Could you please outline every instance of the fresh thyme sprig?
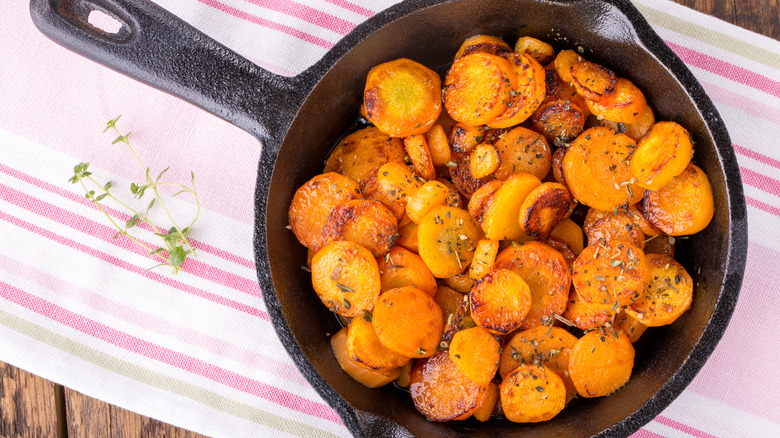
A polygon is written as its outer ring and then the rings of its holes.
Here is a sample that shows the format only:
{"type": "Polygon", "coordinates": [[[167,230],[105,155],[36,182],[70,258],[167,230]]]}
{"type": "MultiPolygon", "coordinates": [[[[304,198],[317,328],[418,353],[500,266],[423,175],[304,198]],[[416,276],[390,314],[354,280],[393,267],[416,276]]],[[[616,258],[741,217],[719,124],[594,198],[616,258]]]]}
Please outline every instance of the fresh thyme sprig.
{"type": "Polygon", "coordinates": [[[101,184],[92,177],[92,173],[88,169],[90,163],[82,162],[73,167],[74,173],[68,182],[81,184],[85,192],[85,197],[98,207],[118,231],[114,236],[115,239],[122,235],[126,236],[147,251],[151,255],[161,260],[159,264],[148,269],[153,269],[160,266],[170,266],[175,274],[189,255],[198,257],[187,236],[200,215],[200,204],[194,181],[194,175],[192,171],[190,186],[160,181],[169,168],[162,170],[154,180],[150,175],[150,169],[143,164],[129,140],[130,133],[122,134],[116,126],[120,116],[108,122],[104,132],[113,130],[118,136],[111,144],[124,143],[130,151],[135,160],[145,173],[145,182],[141,184],[131,183],[130,191],[135,198],[141,200],[149,189],[153,195],[144,211],[138,210],[121,201],[111,192],[112,182],[101,184]],[[196,215],[187,227],[181,227],[169,212],[158,190],[161,186],[170,186],[179,189],[172,197],[185,193],[192,195],[196,206],[196,215]],[[129,234],[130,228],[146,223],[155,234],[161,238],[163,246],[151,247],[129,234]],[[101,201],[108,198],[130,213],[131,217],[122,225],[109,215],[101,201]],[[149,218],[149,214],[153,207],[159,204],[172,226],[167,229],[152,222],[149,218]]]}

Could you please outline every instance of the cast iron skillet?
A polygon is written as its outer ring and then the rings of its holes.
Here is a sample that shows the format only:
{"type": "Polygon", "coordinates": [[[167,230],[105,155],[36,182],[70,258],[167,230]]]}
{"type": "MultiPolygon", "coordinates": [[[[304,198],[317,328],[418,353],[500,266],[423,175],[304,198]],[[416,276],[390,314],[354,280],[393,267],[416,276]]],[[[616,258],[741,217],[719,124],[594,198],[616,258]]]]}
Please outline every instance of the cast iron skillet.
{"type": "Polygon", "coordinates": [[[659,414],[692,380],[723,334],[735,306],[742,279],[746,255],[746,211],[738,169],[727,131],[715,108],[684,64],[668,49],[628,0],[410,0],[375,15],[339,42],[322,60],[296,77],[282,77],[264,71],[153,4],[140,0],[31,0],[32,18],[41,31],[65,47],[139,80],[180,97],[252,133],[262,144],[255,201],[255,248],[257,272],[266,306],[280,338],[304,375],[337,412],[355,436],[437,436],[542,437],[623,436],[632,433],[659,414]],[[696,141],[695,161],[710,177],[715,198],[715,217],[707,229],[679,245],[678,257],[695,279],[693,307],[673,325],[649,331],[639,343],[632,380],[609,397],[579,401],[549,422],[533,425],[512,424],[506,421],[430,423],[415,411],[408,395],[391,386],[370,391],[343,374],[330,351],[328,335],[340,327],[313,293],[309,276],[299,268],[306,261],[306,251],[287,229],[287,208],[296,188],[321,171],[327,153],[357,117],[365,75],[373,65],[404,56],[444,72],[463,39],[479,33],[498,35],[513,43],[519,35],[536,36],[566,48],[583,47],[586,58],[603,63],[641,87],[660,120],[674,120],[689,129],[696,141]],[[108,35],[86,23],[91,10],[106,12],[123,23],[120,32],[108,35]]]}

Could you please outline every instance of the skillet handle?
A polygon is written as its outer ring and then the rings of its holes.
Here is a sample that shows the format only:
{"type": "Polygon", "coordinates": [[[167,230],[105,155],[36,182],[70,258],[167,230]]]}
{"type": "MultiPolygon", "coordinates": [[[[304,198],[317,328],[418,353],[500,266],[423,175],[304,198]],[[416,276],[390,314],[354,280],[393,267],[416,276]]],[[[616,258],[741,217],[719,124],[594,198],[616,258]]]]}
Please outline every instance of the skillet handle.
{"type": "Polygon", "coordinates": [[[30,6],[33,22],[47,37],[79,54],[142,82],[177,96],[218,116],[253,134],[262,141],[283,131],[299,100],[301,87],[295,87],[296,79],[276,75],[262,69],[208,37],[167,11],[146,0],[31,0],[30,6]],[[92,11],[100,11],[121,23],[121,28],[115,33],[109,33],[90,24],[87,19],[92,11]]]}

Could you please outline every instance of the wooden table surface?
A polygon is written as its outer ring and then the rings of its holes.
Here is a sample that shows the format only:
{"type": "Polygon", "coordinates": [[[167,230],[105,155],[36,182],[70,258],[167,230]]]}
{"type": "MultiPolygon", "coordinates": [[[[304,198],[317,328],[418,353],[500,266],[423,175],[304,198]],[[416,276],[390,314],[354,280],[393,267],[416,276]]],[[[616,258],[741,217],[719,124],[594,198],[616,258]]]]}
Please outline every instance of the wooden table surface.
{"type": "MultiPolygon", "coordinates": [[[[200,438],[204,436],[151,419],[97,400],[7,364],[0,362],[0,437],[33,437],[82,438],[141,437],[200,438]]],[[[672,0],[679,3],[773,38],[780,39],[780,10],[777,0],[672,0]]]]}

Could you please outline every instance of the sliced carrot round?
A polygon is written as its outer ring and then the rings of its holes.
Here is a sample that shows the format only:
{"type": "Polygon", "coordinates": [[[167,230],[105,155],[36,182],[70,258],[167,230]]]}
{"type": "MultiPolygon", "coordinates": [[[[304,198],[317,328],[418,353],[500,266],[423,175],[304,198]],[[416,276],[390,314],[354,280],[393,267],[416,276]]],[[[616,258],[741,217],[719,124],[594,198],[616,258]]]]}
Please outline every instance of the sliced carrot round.
{"type": "Polygon", "coordinates": [[[520,275],[508,269],[496,269],[485,275],[470,292],[471,314],[476,324],[494,333],[506,334],[520,326],[531,308],[532,299],[529,287],[520,275]]]}
{"type": "Polygon", "coordinates": [[[464,56],[479,52],[492,54],[495,55],[500,55],[512,52],[512,48],[505,41],[498,37],[489,35],[476,35],[466,39],[461,45],[456,54],[454,60],[464,56]]]}
{"type": "Polygon", "coordinates": [[[288,213],[289,223],[292,230],[299,242],[308,248],[316,251],[326,244],[327,240],[323,232],[329,216],[332,209],[343,202],[361,197],[358,184],[349,178],[336,173],[331,172],[315,176],[298,189],[293,197],[288,213]]]}
{"type": "Polygon", "coordinates": [[[637,319],[631,316],[624,311],[621,311],[614,320],[613,327],[624,332],[632,343],[636,343],[641,336],[646,330],[648,327],[637,319]]]}
{"type": "Polygon", "coordinates": [[[576,204],[573,197],[566,187],[556,182],[545,182],[532,189],[525,198],[521,206],[518,219],[520,226],[527,235],[544,238],[549,237],[553,229],[563,220],[567,219],[571,214],[576,204]]]}
{"type": "Polygon", "coordinates": [[[611,309],[615,313],[633,295],[643,291],[649,278],[650,272],[646,257],[642,250],[631,244],[615,240],[605,242],[587,247],[582,251],[573,265],[572,274],[572,281],[580,298],[585,302],[611,309]]]}
{"type": "Polygon", "coordinates": [[[354,132],[343,138],[330,154],[325,165],[324,172],[337,172],[352,179],[358,183],[364,196],[370,196],[378,189],[377,172],[382,165],[389,162],[395,162],[403,165],[405,153],[401,139],[397,138],[392,138],[375,127],[368,127],[354,132]]]}
{"type": "Polygon", "coordinates": [[[367,118],[383,132],[394,137],[404,137],[425,132],[433,126],[441,111],[441,81],[439,75],[432,70],[414,61],[404,58],[377,65],[368,73],[364,93],[364,102],[367,118]]]}
{"type": "Polygon", "coordinates": [[[621,331],[609,332],[603,332],[596,330],[586,334],[574,345],[569,364],[569,370],[572,380],[580,395],[587,398],[605,396],[612,393],[627,383],[631,376],[634,362],[635,351],[627,335],[621,331]]]}
{"type": "Polygon", "coordinates": [[[517,79],[511,64],[505,59],[498,56],[485,53],[477,52],[457,59],[452,65],[445,79],[444,92],[444,104],[449,114],[456,120],[469,125],[476,126],[490,122],[505,111],[510,97],[510,92],[517,87],[517,79]]]}
{"type": "Polygon", "coordinates": [[[496,179],[505,180],[515,174],[523,172],[530,173],[541,180],[550,172],[552,151],[545,137],[538,133],[523,127],[516,127],[499,138],[495,145],[500,157],[500,164],[494,175],[496,179]]]}
{"type": "Polygon", "coordinates": [[[416,173],[426,180],[430,180],[435,178],[435,169],[433,163],[432,156],[425,136],[419,134],[406,137],[403,140],[404,147],[414,167],[416,173]]]}
{"type": "Polygon", "coordinates": [[[500,345],[489,331],[481,327],[474,327],[456,332],[449,344],[449,354],[450,358],[467,378],[481,386],[486,386],[494,377],[498,368],[500,356],[500,345]]]}
{"type": "Polygon", "coordinates": [[[538,422],[550,420],[560,412],[565,407],[566,399],[566,389],[562,380],[555,372],[543,365],[521,365],[504,378],[500,386],[500,395],[503,412],[506,418],[512,422],[525,423],[538,422]]]}
{"type": "Polygon", "coordinates": [[[658,254],[648,254],[647,259],[650,266],[651,278],[646,287],[636,298],[625,311],[646,326],[659,326],[671,324],[691,306],[693,291],[693,280],[684,267],[670,257],[658,254]]]}
{"type": "Polygon", "coordinates": [[[436,123],[425,135],[432,162],[434,166],[445,166],[447,162],[451,161],[451,151],[447,135],[442,125],[436,123]]]}
{"type": "Polygon", "coordinates": [[[366,249],[354,243],[346,241],[334,241],[325,246],[313,256],[311,269],[313,286],[315,291],[325,305],[332,311],[340,315],[347,317],[362,315],[364,310],[370,311],[374,307],[374,302],[380,291],[381,283],[378,266],[372,254],[366,249]]]}
{"type": "Polygon", "coordinates": [[[556,372],[563,381],[567,391],[567,403],[577,393],[576,389],[570,379],[568,369],[570,355],[573,347],[577,341],[576,337],[560,327],[550,326],[540,326],[534,328],[515,333],[503,348],[499,368],[499,373],[502,378],[523,364],[532,365],[542,364],[556,372]]]}
{"type": "Polygon", "coordinates": [[[630,167],[631,173],[637,180],[637,185],[649,190],[656,190],[668,183],[676,176],[683,172],[689,163],[693,155],[693,148],[688,131],[675,122],[659,122],[653,125],[640,141],[631,159],[630,167]]]}
{"type": "Polygon", "coordinates": [[[510,53],[502,56],[510,61],[517,81],[517,87],[510,92],[510,98],[505,111],[487,124],[490,128],[508,128],[518,125],[526,120],[538,109],[545,97],[545,75],[543,67],[532,57],[517,53],[510,53]]]}
{"type": "Polygon", "coordinates": [[[407,216],[414,222],[419,224],[423,217],[435,207],[446,205],[451,192],[448,187],[439,181],[433,180],[425,182],[414,194],[407,197],[406,212],[407,216]]]}
{"type": "Polygon", "coordinates": [[[615,122],[608,120],[605,118],[598,120],[597,125],[607,127],[618,132],[622,132],[638,143],[655,122],[654,112],[650,106],[646,104],[640,112],[635,121],[631,123],[615,122]]]}
{"type": "Polygon", "coordinates": [[[497,170],[500,164],[500,156],[494,145],[483,143],[476,146],[472,151],[469,157],[469,162],[470,170],[474,178],[481,179],[491,174],[497,170]]]}
{"type": "Polygon", "coordinates": [[[545,65],[551,62],[555,56],[555,51],[551,45],[538,39],[528,36],[524,36],[519,38],[515,45],[515,52],[528,55],[535,59],[540,65],[545,65]]]}
{"type": "Polygon", "coordinates": [[[495,240],[512,240],[521,238],[525,234],[518,221],[519,214],[524,200],[529,193],[542,182],[537,177],[528,173],[518,173],[511,176],[493,193],[485,201],[482,213],[483,220],[481,226],[487,238],[495,240]]]}
{"type": "Polygon", "coordinates": [[[643,250],[644,244],[645,236],[638,225],[634,222],[633,218],[626,213],[619,212],[617,213],[608,215],[598,221],[589,228],[588,235],[588,245],[595,245],[599,243],[606,243],[607,241],[616,240],[627,242],[643,250]]]}
{"type": "Polygon", "coordinates": [[[562,255],[552,248],[539,242],[530,241],[507,247],[497,257],[494,269],[511,269],[520,275],[529,286],[532,298],[531,308],[520,328],[527,329],[542,325],[550,321],[556,314],[561,315],[565,309],[571,284],[571,276],[568,265],[562,255]]]}
{"type": "Polygon", "coordinates": [[[709,181],[703,170],[690,163],[687,168],[670,182],[659,189],[646,192],[643,206],[645,214],[652,224],[665,233],[671,236],[675,236],[695,234],[705,228],[711,220],[714,214],[714,203],[712,191],[709,181]]]}
{"type": "Polygon", "coordinates": [[[435,277],[446,278],[463,272],[472,260],[476,244],[479,237],[479,229],[469,214],[464,210],[453,207],[439,206],[430,211],[420,222],[418,230],[418,244],[419,254],[428,266],[435,277]]]}
{"type": "Polygon", "coordinates": [[[354,242],[369,250],[376,257],[382,256],[393,247],[398,236],[397,231],[397,220],[393,212],[381,203],[377,201],[362,199],[355,199],[340,204],[332,209],[324,228],[323,233],[327,241],[345,240],[354,242]]]}
{"type": "Polygon", "coordinates": [[[622,78],[618,78],[616,82],[614,92],[603,98],[599,101],[586,100],[586,104],[591,112],[600,118],[620,123],[629,124],[636,122],[645,111],[647,104],[644,96],[640,89],[627,79],[622,78]]]}
{"type": "Polygon", "coordinates": [[[380,343],[373,326],[371,322],[363,316],[356,316],[350,321],[347,334],[347,348],[349,356],[353,361],[366,368],[374,370],[398,368],[406,364],[410,358],[398,354],[386,348],[380,343]]]}
{"type": "Polygon", "coordinates": [[[645,190],[635,184],[636,180],[632,178],[629,167],[629,161],[636,146],[635,142],[623,134],[615,134],[612,130],[602,127],[596,127],[583,131],[567,150],[563,162],[563,170],[566,185],[578,201],[591,207],[610,212],[617,207],[630,205],[640,202],[645,190]]]}
{"type": "Polygon", "coordinates": [[[380,343],[389,349],[403,356],[414,358],[428,357],[436,353],[444,327],[444,322],[441,308],[437,305],[432,296],[414,287],[408,286],[386,291],[376,300],[372,318],[373,325],[380,343]]]}
{"type": "Polygon", "coordinates": [[[416,362],[412,369],[411,380],[409,388],[415,408],[429,420],[439,422],[454,420],[461,420],[467,418],[479,408],[484,398],[486,387],[482,387],[473,382],[460,372],[457,366],[451,359],[447,351],[441,351],[430,357],[416,362]]]}
{"type": "Polygon", "coordinates": [[[582,330],[590,330],[602,326],[613,319],[617,312],[610,307],[597,304],[585,303],[579,296],[573,287],[569,295],[569,301],[566,310],[563,315],[566,319],[574,324],[574,326],[582,330]]]}
{"type": "Polygon", "coordinates": [[[589,100],[598,102],[614,94],[617,81],[615,74],[610,70],[599,64],[583,60],[573,65],[570,70],[572,79],[571,83],[576,89],[579,94],[589,100]]]}
{"type": "Polygon", "coordinates": [[[416,254],[402,247],[396,246],[383,256],[378,259],[378,267],[380,272],[381,286],[381,291],[384,292],[393,289],[406,286],[413,286],[433,296],[436,292],[438,286],[436,280],[430,270],[421,258],[416,254]]]}
{"type": "Polygon", "coordinates": [[[495,240],[485,239],[480,239],[477,243],[474,256],[469,268],[469,277],[475,280],[479,280],[492,270],[494,265],[499,248],[499,242],[495,240]]]}
{"type": "Polygon", "coordinates": [[[584,60],[579,54],[572,50],[562,50],[557,55],[553,63],[555,70],[560,78],[562,80],[566,83],[571,83],[573,79],[571,72],[571,68],[576,64],[584,60]]]}
{"type": "Polygon", "coordinates": [[[348,352],[347,345],[347,336],[348,328],[345,327],[331,337],[331,345],[333,353],[342,370],[355,380],[368,388],[375,388],[383,386],[395,380],[401,373],[401,368],[375,370],[364,367],[352,360],[348,352]]]}

